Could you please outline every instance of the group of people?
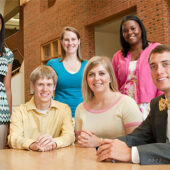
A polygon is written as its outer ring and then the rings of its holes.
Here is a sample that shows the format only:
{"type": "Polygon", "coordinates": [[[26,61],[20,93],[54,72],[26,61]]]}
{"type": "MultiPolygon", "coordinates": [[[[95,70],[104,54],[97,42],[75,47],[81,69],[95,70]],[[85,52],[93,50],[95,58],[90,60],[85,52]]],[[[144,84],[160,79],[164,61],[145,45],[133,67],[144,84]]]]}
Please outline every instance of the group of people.
{"type": "MultiPolygon", "coordinates": [[[[170,163],[169,145],[170,131],[169,118],[170,100],[170,48],[164,45],[157,43],[148,42],[145,28],[142,22],[137,16],[130,15],[123,18],[120,28],[120,38],[122,49],[113,56],[112,63],[107,57],[101,56],[92,57],[89,61],[82,59],[80,43],[81,45],[80,35],[76,29],[72,27],[65,27],[61,33],[60,39],[62,55],[58,58],[48,61],[47,66],[42,65],[33,70],[30,76],[31,87],[35,93],[31,100],[17,108],[11,115],[10,124],[10,129],[8,137],[8,144],[11,148],[24,149],[36,151],[51,151],[57,148],[68,146],[76,142],[79,147],[93,147],[97,149],[97,157],[98,161],[121,161],[145,164],[151,164],[170,163]],[[55,91],[54,100],[53,93],[55,91]]],[[[12,52],[8,48],[4,47],[4,24],[2,14],[1,19],[0,73],[1,77],[0,86],[0,92],[6,97],[1,97],[0,110],[0,142],[0,147],[4,148],[8,127],[11,110],[11,102],[10,77],[13,58],[12,52]],[[4,60],[6,64],[4,68],[4,60]]]]}

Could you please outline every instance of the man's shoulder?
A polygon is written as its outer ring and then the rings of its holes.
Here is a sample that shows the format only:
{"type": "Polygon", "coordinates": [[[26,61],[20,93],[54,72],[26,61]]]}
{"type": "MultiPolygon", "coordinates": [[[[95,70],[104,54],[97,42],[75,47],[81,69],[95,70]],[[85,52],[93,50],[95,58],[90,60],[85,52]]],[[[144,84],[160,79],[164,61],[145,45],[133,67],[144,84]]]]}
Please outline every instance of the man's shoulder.
{"type": "Polygon", "coordinates": [[[58,101],[52,100],[51,108],[55,109],[55,112],[52,113],[55,113],[57,115],[62,115],[62,117],[66,117],[71,116],[71,111],[70,107],[66,104],[58,101]]]}
{"type": "Polygon", "coordinates": [[[23,116],[24,115],[28,112],[28,108],[27,104],[28,102],[24,104],[21,104],[21,105],[14,108],[13,107],[13,111],[12,116],[16,115],[20,116],[18,115],[23,116]]]}
{"type": "Polygon", "coordinates": [[[155,111],[158,110],[159,110],[159,102],[161,98],[165,98],[165,97],[164,93],[163,95],[161,95],[151,100],[150,105],[150,109],[155,111]]]}
{"type": "Polygon", "coordinates": [[[70,107],[66,104],[52,99],[52,103],[51,107],[54,107],[59,109],[68,108],[70,107]]]}
{"type": "Polygon", "coordinates": [[[14,109],[14,111],[19,111],[24,112],[24,113],[29,111],[30,110],[36,109],[36,107],[34,101],[34,95],[30,100],[23,104],[22,104],[14,109]]]}
{"type": "Polygon", "coordinates": [[[155,103],[160,102],[158,101],[162,98],[165,98],[165,95],[163,94],[161,95],[156,97],[151,100],[151,103],[155,103]]]}

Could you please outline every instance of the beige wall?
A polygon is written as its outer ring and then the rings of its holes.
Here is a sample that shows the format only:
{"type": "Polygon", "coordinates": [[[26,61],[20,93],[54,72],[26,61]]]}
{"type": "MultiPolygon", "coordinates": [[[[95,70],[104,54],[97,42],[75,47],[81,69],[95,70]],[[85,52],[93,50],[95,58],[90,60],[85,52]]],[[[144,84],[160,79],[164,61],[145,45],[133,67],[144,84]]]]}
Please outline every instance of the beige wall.
{"type": "Polygon", "coordinates": [[[101,56],[109,56],[107,57],[112,58],[114,53],[120,49],[121,47],[119,41],[119,34],[110,33],[104,32],[95,32],[95,54],[101,56]]]}
{"type": "Polygon", "coordinates": [[[6,1],[7,0],[0,0],[0,12],[3,16],[4,12],[4,9],[6,1]]]}
{"type": "Polygon", "coordinates": [[[11,85],[12,91],[12,107],[14,108],[20,105],[21,104],[25,103],[25,86],[24,81],[25,83],[24,78],[24,61],[21,66],[20,72],[12,77],[12,82],[11,80],[12,86],[11,85]]]}

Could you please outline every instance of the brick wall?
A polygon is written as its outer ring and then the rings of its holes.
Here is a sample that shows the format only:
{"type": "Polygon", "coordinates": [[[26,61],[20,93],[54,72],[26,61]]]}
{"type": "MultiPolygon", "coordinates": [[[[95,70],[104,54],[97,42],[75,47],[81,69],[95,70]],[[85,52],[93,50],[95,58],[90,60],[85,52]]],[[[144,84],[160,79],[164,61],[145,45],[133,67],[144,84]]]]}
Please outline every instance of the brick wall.
{"type": "Polygon", "coordinates": [[[168,44],[170,41],[170,11],[170,0],[56,0],[55,4],[52,7],[48,8],[48,0],[30,0],[24,7],[24,48],[25,70],[26,100],[30,99],[29,88],[29,76],[32,70],[40,64],[40,45],[58,37],[63,27],[68,25],[77,28],[79,31],[81,36],[82,52],[84,58],[89,58],[95,54],[94,35],[94,26],[100,23],[104,23],[109,20],[127,14],[132,11],[136,10],[137,14],[143,21],[146,28],[148,32],[148,40],[168,44]]]}

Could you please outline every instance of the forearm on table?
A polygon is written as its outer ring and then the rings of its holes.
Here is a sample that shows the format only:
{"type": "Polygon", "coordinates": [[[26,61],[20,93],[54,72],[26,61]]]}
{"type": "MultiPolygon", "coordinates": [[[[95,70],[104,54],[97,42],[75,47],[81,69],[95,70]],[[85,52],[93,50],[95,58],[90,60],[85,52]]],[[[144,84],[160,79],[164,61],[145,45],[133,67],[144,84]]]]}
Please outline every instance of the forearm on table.
{"type": "Polygon", "coordinates": [[[152,143],[150,144],[149,144],[137,146],[138,152],[139,150],[140,164],[170,164],[170,143],[152,143]]]}
{"type": "Polygon", "coordinates": [[[72,144],[75,140],[75,136],[74,133],[72,133],[68,134],[62,135],[59,137],[54,138],[55,143],[56,141],[57,147],[58,148],[68,146],[72,144]]]}
{"type": "Polygon", "coordinates": [[[8,137],[8,143],[11,148],[21,149],[25,149],[29,150],[29,146],[34,142],[36,142],[32,139],[31,139],[20,137],[17,135],[11,135],[11,133],[8,137]]]}

